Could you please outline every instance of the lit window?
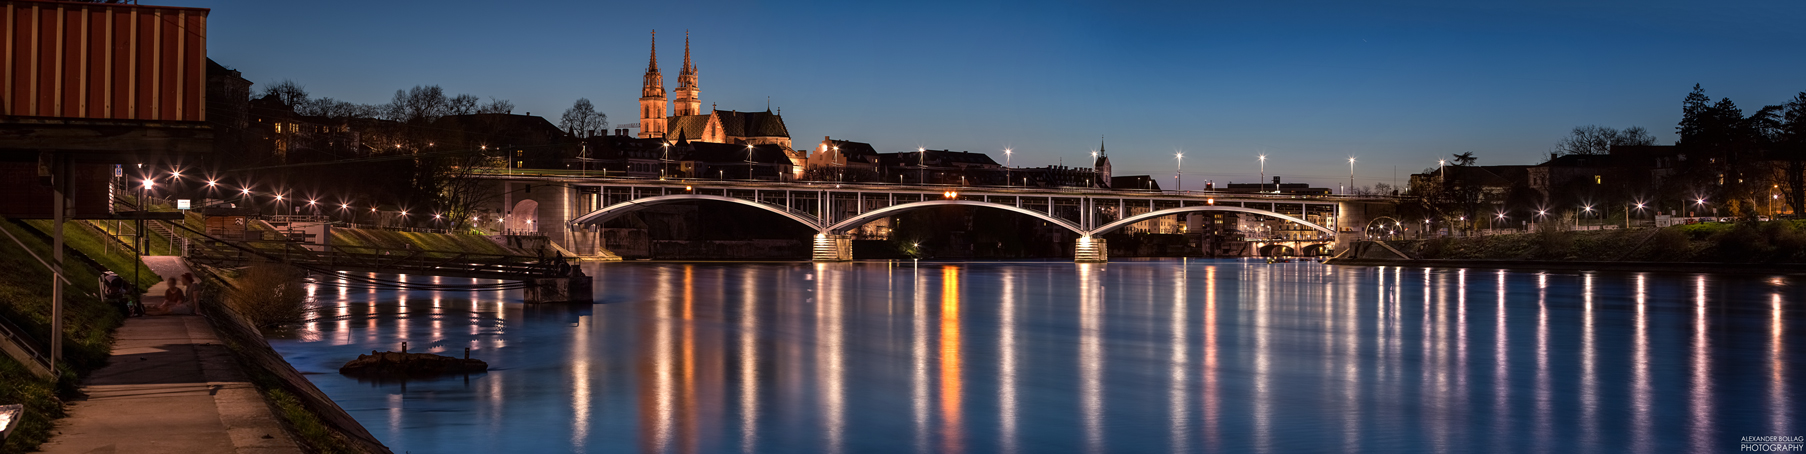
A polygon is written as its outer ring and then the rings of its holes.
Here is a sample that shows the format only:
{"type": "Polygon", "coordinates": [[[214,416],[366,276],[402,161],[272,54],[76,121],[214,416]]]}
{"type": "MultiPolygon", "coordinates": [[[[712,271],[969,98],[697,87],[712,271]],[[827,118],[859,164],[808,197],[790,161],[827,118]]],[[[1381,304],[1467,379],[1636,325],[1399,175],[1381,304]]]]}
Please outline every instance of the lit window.
{"type": "Polygon", "coordinates": [[[1602,184],[1602,177],[1599,175],[1595,175],[1595,183],[1598,184],[1602,184]]]}

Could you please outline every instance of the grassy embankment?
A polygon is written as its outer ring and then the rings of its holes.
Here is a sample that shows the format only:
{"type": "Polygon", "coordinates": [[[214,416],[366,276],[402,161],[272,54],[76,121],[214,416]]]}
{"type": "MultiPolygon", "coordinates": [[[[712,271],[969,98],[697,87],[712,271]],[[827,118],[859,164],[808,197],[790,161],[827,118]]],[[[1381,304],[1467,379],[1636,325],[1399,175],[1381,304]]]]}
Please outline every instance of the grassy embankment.
{"type": "Polygon", "coordinates": [[[1586,231],[1550,231],[1462,238],[1444,238],[1389,242],[1404,251],[1426,259],[1458,259],[1509,260],[1686,262],[1721,263],[1806,263],[1806,221],[1751,222],[1709,223],[1653,229],[1586,231]]]}
{"type": "Polygon", "coordinates": [[[383,230],[334,228],[332,232],[332,244],[336,246],[360,246],[396,249],[411,248],[417,250],[455,252],[482,254],[517,255],[521,253],[502,246],[482,236],[432,233],[402,232],[383,230]]]}
{"type": "MultiPolygon", "coordinates": [[[[101,303],[97,295],[97,279],[103,267],[115,269],[129,279],[133,265],[142,267],[125,248],[106,248],[103,237],[72,222],[65,227],[65,275],[72,284],[66,285],[64,356],[58,367],[59,379],[54,381],[40,379],[10,357],[0,355],[0,404],[23,403],[26,410],[17,430],[0,448],[0,453],[29,452],[50,437],[53,420],[64,415],[60,397],[73,391],[79,377],[105,364],[112,344],[112,332],[123,320],[116,310],[101,303]]],[[[52,273],[10,239],[0,238],[0,310],[0,314],[20,327],[27,335],[47,344],[50,333],[52,273]]],[[[28,221],[23,225],[0,217],[0,225],[40,257],[49,260],[51,247],[48,235],[53,224],[49,221],[28,221]]],[[[158,278],[146,268],[139,283],[147,288],[158,278]]]]}

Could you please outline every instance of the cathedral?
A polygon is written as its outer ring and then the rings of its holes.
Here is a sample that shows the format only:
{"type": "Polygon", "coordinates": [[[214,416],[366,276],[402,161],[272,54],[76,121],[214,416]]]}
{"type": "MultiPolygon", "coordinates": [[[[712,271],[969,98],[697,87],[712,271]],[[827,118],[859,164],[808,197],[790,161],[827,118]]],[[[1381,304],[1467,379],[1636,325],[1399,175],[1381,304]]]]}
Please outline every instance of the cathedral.
{"type": "Polygon", "coordinates": [[[781,116],[770,111],[758,112],[741,112],[715,109],[712,104],[710,113],[703,113],[700,108],[697,67],[691,62],[689,38],[686,32],[684,61],[675,91],[676,98],[668,110],[666,94],[656,55],[656,37],[654,33],[651,57],[644,78],[642,95],[639,99],[640,128],[639,139],[662,139],[673,144],[684,142],[702,142],[744,145],[776,145],[790,151],[792,143],[781,116]]]}

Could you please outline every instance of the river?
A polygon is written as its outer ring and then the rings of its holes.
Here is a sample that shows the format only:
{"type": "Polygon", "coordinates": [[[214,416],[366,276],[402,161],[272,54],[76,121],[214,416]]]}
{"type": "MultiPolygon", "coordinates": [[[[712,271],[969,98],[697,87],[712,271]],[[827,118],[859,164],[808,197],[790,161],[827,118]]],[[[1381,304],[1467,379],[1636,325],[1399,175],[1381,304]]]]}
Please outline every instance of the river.
{"type": "MultiPolygon", "coordinates": [[[[1801,436],[1806,374],[1806,287],[1799,277],[1644,273],[1546,273],[1493,270],[1334,266],[1237,260],[1158,260],[1084,264],[1065,262],[883,263],[609,263],[584,266],[596,278],[597,305],[527,305],[516,292],[388,290],[318,284],[311,321],[270,338],[274,348],[397,453],[518,452],[1369,452],[1736,451],[1745,436],[1801,436]],[[403,383],[361,381],[336,374],[337,366],[363,352],[397,349],[405,341],[415,350],[488,360],[490,373],[403,383]]],[[[409,282],[471,283],[471,279],[400,277],[409,282]]]]}

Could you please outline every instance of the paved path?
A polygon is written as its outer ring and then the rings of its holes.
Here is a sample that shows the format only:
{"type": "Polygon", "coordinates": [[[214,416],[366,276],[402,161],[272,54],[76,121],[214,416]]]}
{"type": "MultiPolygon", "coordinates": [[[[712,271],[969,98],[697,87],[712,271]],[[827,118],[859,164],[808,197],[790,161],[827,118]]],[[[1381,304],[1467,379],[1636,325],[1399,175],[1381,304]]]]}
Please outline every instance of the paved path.
{"type": "MultiPolygon", "coordinates": [[[[69,404],[69,416],[57,421],[53,438],[39,449],[51,453],[299,453],[269,407],[203,317],[180,315],[130,318],[118,329],[108,365],[90,375],[81,390],[87,396],[69,404]]],[[[146,263],[161,274],[181,268],[178,260],[173,268],[161,268],[155,263],[146,263]]]]}

